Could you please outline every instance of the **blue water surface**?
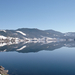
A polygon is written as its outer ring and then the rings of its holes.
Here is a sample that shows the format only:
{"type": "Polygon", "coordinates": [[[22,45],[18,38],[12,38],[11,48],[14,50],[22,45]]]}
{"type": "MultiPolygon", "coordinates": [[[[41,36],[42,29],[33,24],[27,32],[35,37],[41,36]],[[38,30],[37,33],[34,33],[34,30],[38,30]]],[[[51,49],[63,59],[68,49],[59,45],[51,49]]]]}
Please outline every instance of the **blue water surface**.
{"type": "Polygon", "coordinates": [[[0,52],[0,65],[4,67],[5,67],[5,69],[9,70],[9,74],[12,75],[75,75],[75,48],[71,48],[63,47],[62,48],[56,49],[52,51],[48,51],[44,50],[37,52],[24,53],[20,53],[15,51],[11,52],[0,52]]]}

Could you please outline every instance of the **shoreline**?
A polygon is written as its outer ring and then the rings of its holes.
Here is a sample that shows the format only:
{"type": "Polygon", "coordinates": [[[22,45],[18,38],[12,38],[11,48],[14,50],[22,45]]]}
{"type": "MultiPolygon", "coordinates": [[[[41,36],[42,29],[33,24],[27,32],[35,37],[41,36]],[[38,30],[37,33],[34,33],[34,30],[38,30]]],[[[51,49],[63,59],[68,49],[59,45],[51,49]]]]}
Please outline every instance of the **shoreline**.
{"type": "Polygon", "coordinates": [[[3,75],[9,75],[8,72],[8,70],[5,70],[5,68],[1,66],[0,67],[0,74],[3,75]]]}

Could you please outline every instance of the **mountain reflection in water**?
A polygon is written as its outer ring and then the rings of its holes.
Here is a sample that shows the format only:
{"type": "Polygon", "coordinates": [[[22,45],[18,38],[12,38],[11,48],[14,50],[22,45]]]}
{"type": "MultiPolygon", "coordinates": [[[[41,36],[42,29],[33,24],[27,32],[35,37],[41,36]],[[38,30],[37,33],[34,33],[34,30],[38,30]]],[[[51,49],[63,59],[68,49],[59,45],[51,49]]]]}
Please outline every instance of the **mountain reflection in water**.
{"type": "Polygon", "coordinates": [[[16,51],[22,53],[36,52],[43,50],[47,50],[51,51],[62,47],[75,47],[75,41],[67,41],[65,42],[50,42],[48,43],[44,42],[40,43],[34,42],[26,42],[12,43],[0,43],[0,52],[5,52],[6,51],[7,52],[12,51],[16,51]]]}
{"type": "Polygon", "coordinates": [[[4,67],[5,67],[5,69],[9,70],[8,74],[11,75],[75,75],[75,48],[72,47],[75,47],[75,41],[67,41],[65,42],[43,42],[39,43],[35,42],[26,42],[12,43],[8,44],[10,43],[1,43],[0,48],[0,65],[4,67]],[[67,48],[70,47],[72,48],[67,48]]]}

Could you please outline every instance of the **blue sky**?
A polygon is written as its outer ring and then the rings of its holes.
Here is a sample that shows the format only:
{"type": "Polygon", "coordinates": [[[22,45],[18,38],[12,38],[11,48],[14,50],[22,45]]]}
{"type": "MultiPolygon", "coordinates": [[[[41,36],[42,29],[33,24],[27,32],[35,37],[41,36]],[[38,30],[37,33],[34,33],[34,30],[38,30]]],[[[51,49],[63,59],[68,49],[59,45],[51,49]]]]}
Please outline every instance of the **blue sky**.
{"type": "Polygon", "coordinates": [[[62,32],[75,32],[75,0],[0,0],[0,29],[11,29],[26,28],[36,28],[44,30],[49,29],[51,29],[62,32]]]}

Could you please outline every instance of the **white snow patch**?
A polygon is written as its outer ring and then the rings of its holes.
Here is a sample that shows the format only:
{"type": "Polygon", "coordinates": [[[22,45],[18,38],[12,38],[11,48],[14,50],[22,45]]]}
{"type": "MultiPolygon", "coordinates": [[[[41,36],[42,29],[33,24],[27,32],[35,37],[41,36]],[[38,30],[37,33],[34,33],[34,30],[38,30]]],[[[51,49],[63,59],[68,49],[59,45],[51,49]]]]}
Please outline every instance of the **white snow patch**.
{"type": "Polygon", "coordinates": [[[21,31],[15,31],[17,32],[25,36],[27,35],[21,31]]]}
{"type": "Polygon", "coordinates": [[[7,37],[0,35],[0,39],[4,38],[2,39],[4,39],[8,38],[7,37]]]}
{"type": "Polygon", "coordinates": [[[4,49],[6,50],[0,51],[1,52],[6,52],[7,49],[4,49]]]}
{"type": "Polygon", "coordinates": [[[0,43],[0,47],[7,45],[6,43],[0,43]]]}
{"type": "Polygon", "coordinates": [[[0,30],[0,31],[7,32],[4,30],[0,30]]]}
{"type": "Polygon", "coordinates": [[[7,49],[5,49],[4,51],[5,53],[7,49]]]}
{"type": "Polygon", "coordinates": [[[25,46],[24,46],[19,49],[16,50],[19,51],[27,47],[25,46]]]}

